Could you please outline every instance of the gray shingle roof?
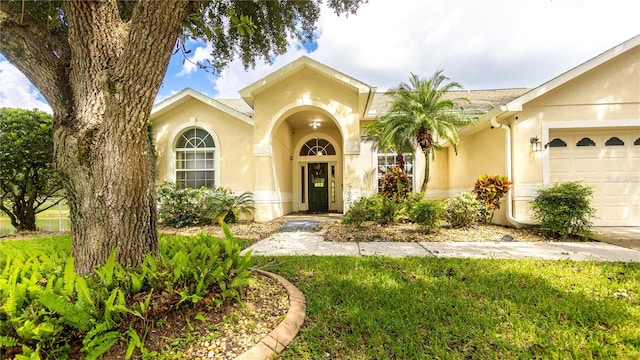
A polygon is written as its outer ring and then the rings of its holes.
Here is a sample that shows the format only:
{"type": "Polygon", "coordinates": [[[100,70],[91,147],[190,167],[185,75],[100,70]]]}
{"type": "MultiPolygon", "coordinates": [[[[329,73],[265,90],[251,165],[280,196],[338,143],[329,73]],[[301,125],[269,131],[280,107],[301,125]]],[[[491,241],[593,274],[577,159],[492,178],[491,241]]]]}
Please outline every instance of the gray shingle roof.
{"type": "MultiPolygon", "coordinates": [[[[497,106],[505,104],[531,90],[526,88],[513,88],[509,89],[475,90],[467,90],[451,91],[446,94],[446,98],[466,98],[470,100],[471,104],[465,104],[464,108],[470,110],[475,110],[488,111],[497,106]]],[[[389,106],[391,98],[383,92],[377,92],[374,97],[369,114],[373,116],[385,113],[389,106]]],[[[253,117],[253,109],[241,98],[235,99],[215,99],[219,102],[234,109],[250,117],[253,117]]]]}
{"type": "Polygon", "coordinates": [[[250,117],[253,117],[253,110],[243,99],[239,98],[235,99],[214,99],[217,101],[233,109],[250,117]]]}
{"type": "MultiPolygon", "coordinates": [[[[460,90],[448,92],[445,97],[450,99],[463,98],[470,100],[471,104],[463,104],[464,109],[475,110],[488,111],[497,106],[505,104],[531,90],[527,88],[511,88],[509,89],[474,90],[460,90]]],[[[376,93],[371,106],[369,114],[373,116],[386,113],[392,99],[384,93],[376,93]]]]}

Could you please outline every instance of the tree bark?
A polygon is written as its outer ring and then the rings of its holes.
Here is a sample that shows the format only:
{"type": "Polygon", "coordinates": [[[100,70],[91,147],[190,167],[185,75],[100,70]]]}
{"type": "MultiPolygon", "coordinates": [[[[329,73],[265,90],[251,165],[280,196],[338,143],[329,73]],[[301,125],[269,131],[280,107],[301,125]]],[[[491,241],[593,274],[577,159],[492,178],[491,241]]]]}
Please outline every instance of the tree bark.
{"type": "Polygon", "coordinates": [[[427,149],[423,149],[422,153],[423,153],[425,159],[425,163],[424,178],[421,188],[421,192],[424,193],[426,192],[429,180],[430,180],[430,161],[431,163],[430,151],[427,149]]]}
{"type": "Polygon", "coordinates": [[[94,1],[75,0],[64,3],[64,11],[68,25],[68,36],[40,43],[31,41],[35,37],[43,38],[37,25],[14,20],[20,16],[10,16],[12,8],[8,5],[0,8],[0,24],[6,37],[0,43],[0,49],[39,89],[54,110],[54,144],[56,165],[64,174],[69,205],[76,272],[89,275],[95,267],[105,263],[110,253],[117,249],[116,260],[124,266],[138,266],[147,254],[158,255],[158,247],[153,150],[147,132],[148,116],[168,65],[174,45],[185,18],[198,8],[199,3],[185,0],[164,2],[152,1],[138,1],[128,21],[121,20],[116,0],[94,1]],[[12,46],[21,48],[21,52],[11,52],[12,46]],[[57,49],[45,45],[56,43],[57,49]],[[30,55],[25,58],[25,48],[30,55]]]}

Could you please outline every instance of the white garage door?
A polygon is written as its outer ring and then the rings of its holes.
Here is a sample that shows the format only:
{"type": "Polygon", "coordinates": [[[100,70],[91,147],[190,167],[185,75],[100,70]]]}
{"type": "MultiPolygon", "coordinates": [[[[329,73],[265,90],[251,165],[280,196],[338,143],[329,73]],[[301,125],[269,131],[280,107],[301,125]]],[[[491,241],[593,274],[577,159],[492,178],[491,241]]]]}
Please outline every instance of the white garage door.
{"type": "Polygon", "coordinates": [[[593,205],[597,210],[597,218],[593,221],[595,226],[640,226],[640,129],[634,128],[608,128],[604,129],[574,129],[550,130],[549,140],[550,179],[552,183],[563,181],[576,181],[581,180],[583,184],[593,186],[594,192],[593,205]]]}

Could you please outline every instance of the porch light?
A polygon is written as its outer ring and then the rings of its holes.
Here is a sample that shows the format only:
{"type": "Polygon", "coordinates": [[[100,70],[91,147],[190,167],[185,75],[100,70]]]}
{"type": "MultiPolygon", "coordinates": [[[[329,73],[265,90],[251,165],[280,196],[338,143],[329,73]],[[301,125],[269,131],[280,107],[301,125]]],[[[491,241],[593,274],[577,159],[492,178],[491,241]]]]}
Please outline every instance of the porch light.
{"type": "Polygon", "coordinates": [[[542,145],[536,134],[536,136],[535,137],[531,137],[530,140],[531,148],[532,152],[541,152],[542,150],[542,145]]]}
{"type": "Polygon", "coordinates": [[[316,129],[321,126],[321,123],[318,121],[314,121],[310,124],[309,125],[315,129],[316,129]]]}

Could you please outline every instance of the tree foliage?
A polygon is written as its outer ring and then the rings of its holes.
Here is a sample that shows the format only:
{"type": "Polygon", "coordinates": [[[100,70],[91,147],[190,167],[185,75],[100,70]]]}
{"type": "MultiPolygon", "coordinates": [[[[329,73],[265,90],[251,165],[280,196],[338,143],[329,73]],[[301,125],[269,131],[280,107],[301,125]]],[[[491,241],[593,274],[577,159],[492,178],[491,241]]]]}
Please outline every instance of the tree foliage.
{"type": "Polygon", "coordinates": [[[442,74],[443,70],[438,70],[430,78],[424,78],[412,73],[409,79],[409,83],[402,83],[385,94],[391,98],[390,109],[366,130],[370,138],[377,141],[380,147],[401,152],[406,150],[410,142],[412,148],[420,148],[426,160],[425,175],[420,191],[425,192],[430,175],[430,159],[434,157],[434,152],[443,148],[443,141],[447,142],[455,148],[459,141],[458,128],[472,122],[477,114],[473,112],[465,111],[462,105],[470,101],[464,98],[451,98],[445,95],[451,90],[462,89],[461,85],[456,82],[450,82],[448,78],[442,74]]]}
{"type": "Polygon", "coordinates": [[[52,116],[41,111],[7,108],[0,108],[0,210],[7,214],[16,230],[36,230],[35,215],[55,205],[62,199],[59,193],[63,187],[62,180],[53,167],[52,116]],[[54,195],[58,195],[57,199],[50,201],[54,195]]]}
{"type": "MultiPolygon", "coordinates": [[[[222,0],[126,1],[111,0],[95,1],[74,0],[58,1],[38,1],[6,0],[0,2],[0,52],[36,86],[53,110],[55,161],[64,177],[70,210],[76,271],[88,275],[95,266],[105,263],[111,250],[118,248],[117,262],[127,266],[138,266],[147,254],[159,254],[156,219],[153,150],[147,136],[147,121],[173,52],[185,48],[186,39],[205,39],[211,41],[214,60],[210,65],[219,70],[237,57],[249,68],[258,59],[269,61],[285,51],[291,38],[312,39],[323,1],[222,0]]],[[[337,13],[354,13],[364,0],[329,0],[328,5],[337,13]]]]}

